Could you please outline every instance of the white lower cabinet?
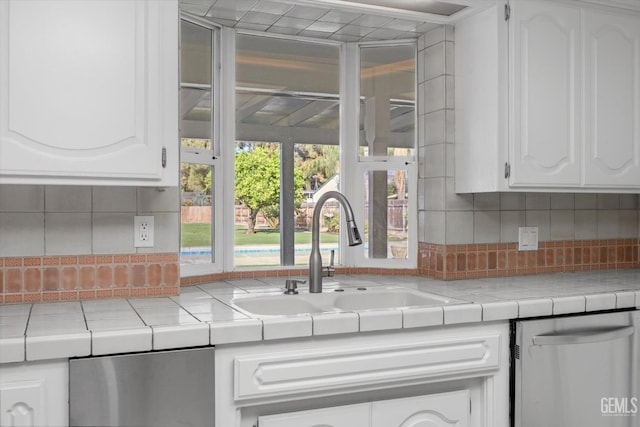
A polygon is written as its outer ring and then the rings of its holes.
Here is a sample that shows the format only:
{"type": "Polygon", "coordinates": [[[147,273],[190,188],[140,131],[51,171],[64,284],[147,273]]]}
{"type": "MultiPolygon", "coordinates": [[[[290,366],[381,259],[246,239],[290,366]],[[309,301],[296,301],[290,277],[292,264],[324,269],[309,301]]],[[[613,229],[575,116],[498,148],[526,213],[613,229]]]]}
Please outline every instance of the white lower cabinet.
{"type": "Polygon", "coordinates": [[[8,427],[27,427],[38,426],[47,427],[68,425],[68,360],[63,360],[43,362],[17,363],[0,365],[0,425],[8,427]]]}
{"type": "Polygon", "coordinates": [[[406,330],[371,334],[347,334],[336,336],[217,346],[215,358],[216,398],[215,425],[227,427],[430,427],[442,426],[471,427],[508,427],[508,399],[509,337],[508,322],[503,323],[459,325],[435,328],[406,330]]]}
{"type": "Polygon", "coordinates": [[[372,402],[372,422],[371,427],[445,427],[449,426],[464,427],[469,426],[470,402],[470,390],[461,390],[453,392],[376,402],[372,402]]]}
{"type": "Polygon", "coordinates": [[[261,427],[311,427],[315,426],[332,427],[371,427],[371,405],[367,403],[365,404],[359,404],[310,410],[290,413],[259,417],[258,425],[261,427]]]}
{"type": "Polygon", "coordinates": [[[259,427],[312,427],[320,425],[324,427],[445,427],[449,426],[464,427],[468,426],[470,403],[470,390],[461,390],[452,392],[423,396],[395,399],[297,412],[260,417],[258,423],[259,427]]]}

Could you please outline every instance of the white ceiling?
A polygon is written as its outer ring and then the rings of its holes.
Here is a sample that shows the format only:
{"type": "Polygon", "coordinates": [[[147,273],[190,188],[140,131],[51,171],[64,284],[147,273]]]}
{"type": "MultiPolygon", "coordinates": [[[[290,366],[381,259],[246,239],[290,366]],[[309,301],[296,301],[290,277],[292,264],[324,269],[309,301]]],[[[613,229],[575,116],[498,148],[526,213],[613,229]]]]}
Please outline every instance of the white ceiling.
{"type": "Polygon", "coordinates": [[[487,4],[487,0],[450,0],[457,2],[425,0],[232,0],[180,0],[180,7],[183,12],[232,28],[285,35],[290,35],[349,42],[372,41],[414,38],[442,23],[452,22],[456,17],[466,14],[480,6],[487,4]]]}

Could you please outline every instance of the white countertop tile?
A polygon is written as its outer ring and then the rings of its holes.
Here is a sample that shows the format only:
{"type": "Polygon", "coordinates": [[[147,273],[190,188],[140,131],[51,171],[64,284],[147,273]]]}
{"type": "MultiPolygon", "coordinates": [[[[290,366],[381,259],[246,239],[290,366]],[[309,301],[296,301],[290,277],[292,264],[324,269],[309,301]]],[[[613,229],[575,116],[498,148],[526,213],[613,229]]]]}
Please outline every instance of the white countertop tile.
{"type": "Polygon", "coordinates": [[[479,304],[461,304],[457,305],[444,306],[444,325],[474,322],[478,322],[482,320],[482,306],[479,304]]]}
{"type": "Polygon", "coordinates": [[[0,336],[0,364],[4,363],[21,362],[25,360],[25,339],[24,334],[23,336],[11,337],[3,338],[5,337],[0,336]]]}
{"type": "Polygon", "coordinates": [[[586,295],[586,310],[591,311],[608,310],[616,308],[616,303],[617,299],[615,293],[605,293],[599,294],[586,295]]]}
{"type": "Polygon", "coordinates": [[[562,297],[556,297],[552,298],[553,308],[552,306],[553,314],[556,315],[573,313],[584,312],[585,310],[585,306],[586,302],[584,296],[564,296],[562,297]]]}
{"type": "Polygon", "coordinates": [[[152,328],[145,326],[141,326],[136,328],[118,329],[114,328],[112,329],[92,330],[92,355],[96,356],[99,355],[147,351],[152,350],[152,328]]]}
{"type": "Polygon", "coordinates": [[[490,301],[482,303],[482,321],[491,321],[511,319],[518,317],[518,303],[515,301],[490,301]]]}
{"type": "Polygon", "coordinates": [[[38,336],[27,335],[26,340],[26,360],[29,361],[50,359],[74,357],[87,356],[91,354],[91,334],[88,330],[83,332],[69,333],[54,333],[38,336]]]}
{"type": "Polygon", "coordinates": [[[46,315],[67,314],[82,314],[82,309],[80,301],[74,301],[72,302],[59,302],[41,303],[33,304],[33,307],[31,311],[32,316],[46,315]]]}
{"type": "Polygon", "coordinates": [[[518,301],[518,317],[521,318],[543,316],[548,316],[552,314],[553,310],[553,304],[551,299],[547,298],[543,298],[539,299],[529,299],[518,301]]]}
{"type": "Polygon", "coordinates": [[[152,326],[153,334],[153,349],[156,350],[209,345],[210,339],[209,325],[205,323],[195,323],[197,324],[179,325],[166,325],[152,326]]]}
{"type": "Polygon", "coordinates": [[[260,341],[262,340],[263,326],[261,321],[257,319],[242,319],[244,320],[214,322],[210,323],[210,342],[212,345],[260,341]]]}
{"type": "Polygon", "coordinates": [[[232,309],[227,303],[237,296],[260,292],[280,291],[285,279],[277,277],[219,282],[184,288],[180,296],[170,297],[96,300],[0,305],[0,362],[43,359],[150,350],[291,338],[432,326],[465,322],[489,321],[621,308],[640,307],[640,269],[619,271],[599,271],[444,281],[414,276],[368,275],[342,275],[324,280],[325,292],[337,288],[401,286],[465,300],[471,304],[320,313],[311,315],[272,317],[261,320],[232,309]]]}
{"type": "Polygon", "coordinates": [[[325,335],[347,333],[354,333],[359,331],[359,318],[357,313],[345,312],[341,312],[339,313],[322,313],[312,314],[313,331],[313,335],[325,335]]]}
{"type": "Polygon", "coordinates": [[[376,331],[396,329],[401,329],[403,324],[402,310],[397,309],[391,309],[387,310],[371,310],[358,312],[360,320],[360,332],[371,331],[376,331]]]}
{"type": "Polygon", "coordinates": [[[416,307],[404,308],[402,309],[403,319],[403,328],[425,327],[443,325],[444,321],[444,312],[442,306],[435,306],[433,307],[416,307]]]}
{"type": "Polygon", "coordinates": [[[102,331],[115,329],[119,329],[146,328],[145,323],[138,317],[134,318],[105,319],[93,320],[87,320],[87,325],[88,329],[94,332],[97,331],[102,331]]]}
{"type": "Polygon", "coordinates": [[[616,292],[616,308],[620,309],[623,308],[631,308],[635,307],[635,293],[632,291],[623,291],[621,292],[616,292]]]}
{"type": "Polygon", "coordinates": [[[312,335],[312,329],[313,331],[311,315],[302,315],[300,316],[280,317],[266,318],[262,319],[263,327],[263,339],[267,340],[302,337],[308,337],[312,335]]]}

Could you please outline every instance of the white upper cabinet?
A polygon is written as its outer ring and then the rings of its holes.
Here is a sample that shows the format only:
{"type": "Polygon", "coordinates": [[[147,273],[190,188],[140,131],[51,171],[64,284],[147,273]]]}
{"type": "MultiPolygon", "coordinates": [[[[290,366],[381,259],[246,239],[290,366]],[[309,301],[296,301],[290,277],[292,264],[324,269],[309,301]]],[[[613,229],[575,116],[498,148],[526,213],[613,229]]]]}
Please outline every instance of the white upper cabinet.
{"type": "Polygon", "coordinates": [[[510,139],[512,143],[510,185],[515,186],[547,186],[579,185],[580,181],[580,44],[580,11],[574,7],[530,1],[516,3],[512,9],[509,54],[511,59],[512,119],[510,139]]]}
{"type": "Polygon", "coordinates": [[[178,1],[134,0],[29,0],[0,1],[0,183],[108,184],[174,186],[178,181],[178,1]]]}
{"type": "Polygon", "coordinates": [[[511,0],[508,4],[499,0],[495,7],[459,22],[456,27],[456,192],[517,191],[558,191],[639,192],[640,185],[640,12],[590,6],[577,2],[556,2],[529,0],[511,0]]]}
{"type": "Polygon", "coordinates": [[[617,14],[589,11],[585,13],[585,95],[586,99],[585,124],[585,167],[584,176],[585,184],[595,186],[640,187],[640,18],[635,15],[617,14]]]}

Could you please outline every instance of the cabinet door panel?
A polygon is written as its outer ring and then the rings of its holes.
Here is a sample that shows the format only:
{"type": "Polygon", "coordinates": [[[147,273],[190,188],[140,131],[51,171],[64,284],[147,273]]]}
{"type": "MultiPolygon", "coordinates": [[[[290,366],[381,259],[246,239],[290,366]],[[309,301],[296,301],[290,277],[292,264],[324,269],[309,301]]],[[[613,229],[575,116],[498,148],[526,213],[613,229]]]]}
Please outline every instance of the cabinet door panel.
{"type": "Polygon", "coordinates": [[[579,43],[580,9],[537,2],[522,1],[514,4],[514,12],[512,18],[511,62],[512,84],[512,127],[511,131],[512,151],[510,155],[512,164],[510,185],[577,186],[580,182],[579,142],[580,60],[580,47],[579,43]]]}
{"type": "Polygon", "coordinates": [[[351,405],[290,413],[259,417],[258,425],[262,427],[370,427],[370,403],[364,403],[362,404],[351,405]]]}
{"type": "Polygon", "coordinates": [[[176,145],[177,120],[165,122],[167,112],[175,110],[170,95],[177,90],[177,24],[167,24],[175,6],[170,2],[99,0],[92,1],[62,0],[54,1],[0,1],[0,141],[2,148],[0,159],[0,176],[15,177],[87,178],[91,179],[108,178],[123,180],[159,180],[163,178],[162,147],[171,144],[176,145]],[[166,42],[171,35],[175,36],[175,45],[166,42]]]}
{"type": "Polygon", "coordinates": [[[7,364],[0,366],[0,426],[59,426],[68,425],[68,366],[66,360],[53,362],[14,364],[7,364]]]}
{"type": "Polygon", "coordinates": [[[586,12],[585,40],[586,44],[585,56],[586,81],[586,124],[585,183],[589,185],[604,186],[630,186],[640,188],[640,18],[634,15],[626,16],[600,12],[586,12]]]}
{"type": "Polygon", "coordinates": [[[468,390],[424,396],[390,400],[373,403],[372,416],[372,427],[467,427],[469,422],[469,416],[470,394],[468,390]]]}

